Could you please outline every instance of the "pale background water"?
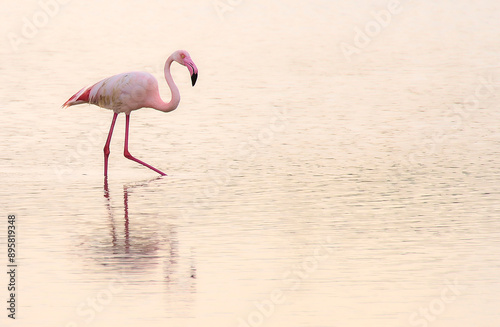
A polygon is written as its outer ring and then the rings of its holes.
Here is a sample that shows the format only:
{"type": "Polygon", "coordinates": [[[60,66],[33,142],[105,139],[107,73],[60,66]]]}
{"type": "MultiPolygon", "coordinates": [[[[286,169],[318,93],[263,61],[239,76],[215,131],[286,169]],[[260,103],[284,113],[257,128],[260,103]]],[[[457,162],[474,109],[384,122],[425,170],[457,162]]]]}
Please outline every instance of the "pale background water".
{"type": "Polygon", "coordinates": [[[6,237],[1,237],[0,326],[353,326],[483,326],[498,326],[500,321],[500,3],[496,1],[401,1],[394,12],[393,1],[267,1],[48,1],[1,1],[0,93],[1,235],[7,235],[7,215],[16,213],[18,233],[17,320],[7,319],[7,268],[6,237]],[[158,78],[163,99],[170,97],[162,72],[165,59],[176,49],[187,49],[200,70],[197,85],[192,89],[187,68],[174,64],[171,71],[183,97],[179,108],[168,115],[148,108],[131,114],[131,153],[169,174],[165,178],[123,157],[124,117],[120,114],[111,145],[109,186],[104,184],[102,150],[112,116],[110,111],[84,105],[63,110],[59,107],[78,90],[105,77],[128,70],[147,70],[158,78]],[[358,35],[365,27],[371,36],[358,35]],[[341,51],[351,46],[352,54],[341,51]]]}

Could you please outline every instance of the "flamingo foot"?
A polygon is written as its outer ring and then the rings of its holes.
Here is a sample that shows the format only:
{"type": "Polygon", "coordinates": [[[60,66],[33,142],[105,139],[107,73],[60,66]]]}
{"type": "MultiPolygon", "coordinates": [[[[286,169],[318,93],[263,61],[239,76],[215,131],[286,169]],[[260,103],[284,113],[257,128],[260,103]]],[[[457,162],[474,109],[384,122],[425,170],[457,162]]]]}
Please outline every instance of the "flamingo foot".
{"type": "Polygon", "coordinates": [[[129,150],[125,150],[124,153],[124,155],[126,158],[136,162],[144,166],[153,170],[158,173],[162,176],[167,176],[167,175],[158,169],[136,158],[131,155],[128,151],[129,150]]]}

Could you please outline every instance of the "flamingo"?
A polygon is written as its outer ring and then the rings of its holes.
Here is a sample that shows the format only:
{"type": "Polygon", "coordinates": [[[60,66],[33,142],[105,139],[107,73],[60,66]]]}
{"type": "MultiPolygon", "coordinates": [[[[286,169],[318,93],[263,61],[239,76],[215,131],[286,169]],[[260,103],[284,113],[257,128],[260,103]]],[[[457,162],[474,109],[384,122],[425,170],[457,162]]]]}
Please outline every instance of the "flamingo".
{"type": "Polygon", "coordinates": [[[191,76],[192,86],[197,82],[198,70],[187,51],[183,50],[178,50],[171,54],[166,61],[164,69],[165,78],[171,92],[171,101],[165,102],[161,99],[158,88],[158,83],[155,77],[146,72],[131,72],[114,75],[82,89],[66,101],[62,107],[65,108],[75,105],[86,103],[93,104],[103,108],[113,110],[114,113],[107,139],[104,148],[104,175],[107,179],[108,171],[108,160],[110,152],[110,143],[115,123],[119,113],[125,113],[126,117],[124,152],[125,157],[153,170],[163,176],[167,174],[154,167],[132,156],[128,149],[128,144],[130,113],[135,110],[146,107],[155,109],[164,112],[169,112],[175,110],[179,104],[180,100],[180,94],[170,72],[170,66],[174,61],[188,68],[191,76]]]}

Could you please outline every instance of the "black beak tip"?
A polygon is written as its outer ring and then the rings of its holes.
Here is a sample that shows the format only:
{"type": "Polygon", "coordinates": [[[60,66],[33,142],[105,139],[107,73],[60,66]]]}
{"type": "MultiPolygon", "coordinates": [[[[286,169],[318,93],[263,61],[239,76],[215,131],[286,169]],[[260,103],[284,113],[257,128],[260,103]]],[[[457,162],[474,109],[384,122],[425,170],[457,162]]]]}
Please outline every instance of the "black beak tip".
{"type": "Polygon", "coordinates": [[[198,75],[199,74],[195,73],[191,75],[192,85],[193,86],[195,86],[197,79],[198,75]]]}

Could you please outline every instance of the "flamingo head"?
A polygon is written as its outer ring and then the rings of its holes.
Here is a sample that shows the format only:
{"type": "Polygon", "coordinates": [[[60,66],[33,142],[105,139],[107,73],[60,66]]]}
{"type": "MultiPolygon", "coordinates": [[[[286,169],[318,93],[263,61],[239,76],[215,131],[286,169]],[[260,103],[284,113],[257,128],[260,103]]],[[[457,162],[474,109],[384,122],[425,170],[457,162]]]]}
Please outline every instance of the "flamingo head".
{"type": "Polygon", "coordinates": [[[192,60],[188,52],[184,50],[177,50],[173,55],[173,57],[174,61],[178,62],[178,63],[187,67],[189,71],[191,76],[192,86],[194,86],[197,80],[198,72],[198,70],[196,66],[192,60]]]}

